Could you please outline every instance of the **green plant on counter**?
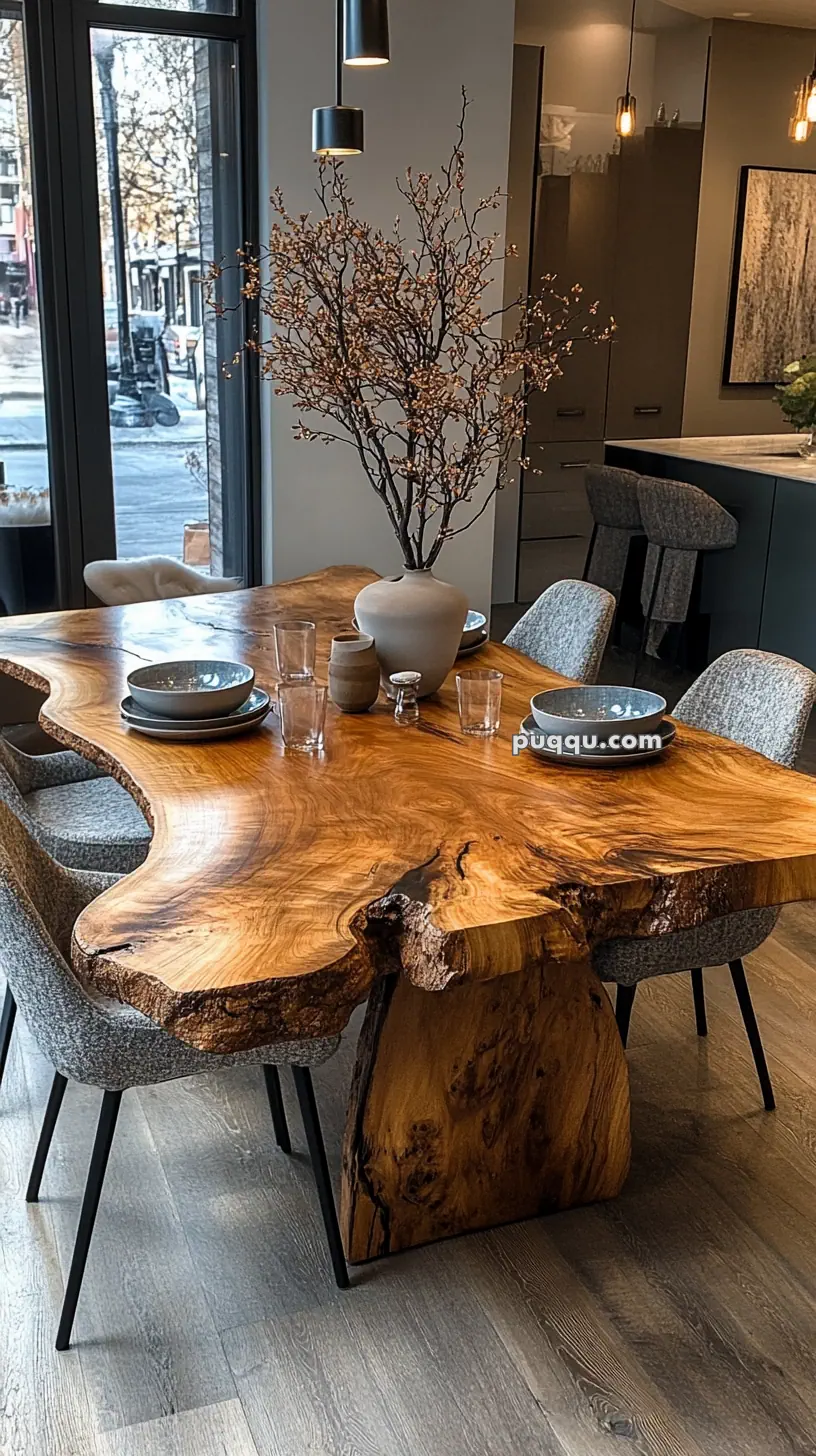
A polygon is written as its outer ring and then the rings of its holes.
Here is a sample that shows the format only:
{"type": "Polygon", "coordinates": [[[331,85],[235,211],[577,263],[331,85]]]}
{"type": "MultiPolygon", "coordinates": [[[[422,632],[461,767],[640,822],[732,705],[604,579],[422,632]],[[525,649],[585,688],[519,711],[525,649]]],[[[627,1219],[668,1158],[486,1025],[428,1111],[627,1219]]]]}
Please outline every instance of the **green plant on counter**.
{"type": "Polygon", "coordinates": [[[816,429],[816,351],[787,365],[783,372],[783,382],[777,387],[776,397],[786,420],[799,430],[810,431],[816,429]]]}

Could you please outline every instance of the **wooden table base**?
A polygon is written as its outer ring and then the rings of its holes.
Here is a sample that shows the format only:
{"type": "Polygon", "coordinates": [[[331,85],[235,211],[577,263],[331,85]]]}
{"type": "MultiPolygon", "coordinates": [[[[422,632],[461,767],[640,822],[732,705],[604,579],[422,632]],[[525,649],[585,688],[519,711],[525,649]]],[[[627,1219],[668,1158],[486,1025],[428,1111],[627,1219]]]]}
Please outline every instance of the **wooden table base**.
{"type": "Polygon", "coordinates": [[[361,1262],[446,1237],[617,1196],[626,1177],[630,1160],[629,1095],[626,1061],[609,999],[589,963],[546,964],[530,971],[449,987],[441,994],[416,988],[404,977],[392,976],[374,985],[360,1040],[345,1137],[341,1221],[348,1261],[361,1262]]]}

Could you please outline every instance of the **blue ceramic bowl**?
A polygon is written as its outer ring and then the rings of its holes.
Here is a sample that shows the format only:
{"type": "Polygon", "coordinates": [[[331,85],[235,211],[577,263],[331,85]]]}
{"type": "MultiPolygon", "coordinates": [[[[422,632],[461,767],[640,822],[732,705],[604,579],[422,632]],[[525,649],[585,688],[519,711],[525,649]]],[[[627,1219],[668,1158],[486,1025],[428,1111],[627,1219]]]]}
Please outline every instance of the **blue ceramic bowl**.
{"type": "Polygon", "coordinates": [[[651,732],[658,727],[666,712],[666,700],[657,694],[644,689],[604,685],[579,685],[540,692],[531,699],[531,708],[536,724],[543,733],[564,735],[593,734],[604,737],[624,725],[623,732],[636,728],[639,733],[651,732]]]}
{"type": "Polygon", "coordinates": [[[186,660],[162,662],[139,668],[130,674],[127,680],[131,695],[139,706],[159,716],[177,719],[211,719],[226,715],[241,707],[252,691],[255,677],[254,670],[245,664],[216,660],[186,660]]]}

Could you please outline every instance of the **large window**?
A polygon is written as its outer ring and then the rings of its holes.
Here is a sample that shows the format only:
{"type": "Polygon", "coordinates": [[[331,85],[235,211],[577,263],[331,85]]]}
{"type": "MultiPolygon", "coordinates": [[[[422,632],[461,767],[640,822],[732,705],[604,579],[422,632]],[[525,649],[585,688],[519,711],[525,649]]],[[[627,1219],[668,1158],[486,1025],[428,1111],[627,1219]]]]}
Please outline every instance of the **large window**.
{"type": "Polygon", "coordinates": [[[223,575],[226,556],[237,554],[225,538],[224,505],[229,492],[243,489],[242,410],[241,387],[225,388],[221,368],[226,349],[242,340],[224,338],[228,325],[202,306],[202,280],[213,261],[234,257],[242,241],[240,199],[235,160],[240,151],[233,44],[182,35],[91,30],[107,373],[113,461],[116,542],[118,556],[164,554],[223,575]]]}
{"type": "Polygon", "coordinates": [[[33,204],[32,149],[22,10],[18,6],[0,8],[0,316],[0,610],[7,615],[54,606],[56,589],[47,446],[42,342],[33,204]]]}
{"type": "Polygon", "coordinates": [[[219,318],[204,303],[202,282],[211,263],[234,259],[238,248],[257,235],[257,199],[253,5],[251,0],[24,0],[0,10],[0,278],[0,456],[18,483],[50,490],[60,601],[73,606],[82,600],[82,565],[101,556],[170,555],[208,572],[258,579],[257,377],[251,365],[228,369],[254,324],[236,284],[226,316],[219,318]],[[45,245],[39,257],[34,246],[34,213],[45,245]],[[28,122],[26,61],[30,80],[31,127],[28,122]]]}

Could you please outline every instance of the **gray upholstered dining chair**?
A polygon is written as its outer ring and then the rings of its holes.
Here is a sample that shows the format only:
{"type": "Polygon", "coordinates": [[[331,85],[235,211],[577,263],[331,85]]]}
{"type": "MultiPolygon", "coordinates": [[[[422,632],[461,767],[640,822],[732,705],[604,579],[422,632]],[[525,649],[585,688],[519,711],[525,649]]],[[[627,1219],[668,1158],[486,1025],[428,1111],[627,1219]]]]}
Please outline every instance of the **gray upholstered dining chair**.
{"type": "Polygon", "coordinates": [[[584,481],[587,499],[594,522],[582,578],[610,591],[620,601],[632,538],[644,534],[638,500],[638,474],[629,470],[609,465],[589,465],[585,472],[584,481]]]}
{"type": "Polygon", "coordinates": [[[61,1350],[68,1347],[122,1095],[127,1088],[152,1085],[208,1071],[254,1063],[263,1069],[276,1141],[285,1153],[291,1150],[277,1066],[291,1064],[336,1281],[344,1289],[349,1282],[309,1067],[326,1061],[337,1049],[339,1037],[282,1042],[231,1055],[208,1054],[183,1043],[135,1009],[94,998],[71,972],[68,958],[72,928],[81,909],[114,881],[112,876],[67,869],[53,861],[5,805],[0,802],[0,963],[14,998],[41,1052],[54,1064],[55,1072],[26,1195],[28,1202],[37,1201],[47,1156],[68,1079],[102,1088],[103,1098],[55,1345],[61,1350]]]}
{"type": "MultiPolygon", "coordinates": [[[[140,809],[121,786],[71,750],[35,756],[24,754],[0,733],[0,803],[5,803],[39,843],[64,866],[118,874],[130,872],[145,861],[152,833],[140,809]]],[[[11,988],[7,985],[0,1017],[0,1086],[2,1081],[13,1030],[16,1008],[11,988]]]]}
{"type": "Polygon", "coordinates": [[[707,493],[685,482],[640,476],[637,489],[641,517],[648,544],[641,590],[641,604],[645,618],[632,681],[636,682],[643,655],[647,652],[656,655],[667,628],[672,624],[683,625],[687,619],[698,558],[701,553],[732,549],[737,543],[738,524],[734,517],[707,493]]]}
{"type": "Polygon", "coordinates": [[[55,859],[72,868],[128,873],[144,862],[150,843],[151,831],[143,814],[127,791],[107,775],[76,779],[70,776],[75,770],[71,760],[84,761],[77,755],[47,755],[40,769],[24,775],[0,752],[0,797],[27,826],[32,834],[55,859]],[[51,757],[68,761],[56,766],[47,764],[51,757]]]}
{"type": "Polygon", "coordinates": [[[31,725],[18,725],[0,730],[0,766],[5,767],[22,794],[36,790],[105,776],[105,770],[71,750],[63,749],[42,730],[31,725]],[[43,745],[50,745],[49,751],[28,752],[32,731],[43,745]],[[24,729],[30,738],[20,738],[24,729]]]}
{"type": "Polygon", "coordinates": [[[615,598],[605,589],[588,582],[565,579],[548,587],[518,621],[504,639],[506,644],[532,658],[540,664],[566,677],[585,683],[596,681],[615,613],[615,598]]]}
{"type": "MultiPolygon", "coordinates": [[[[728,964],[753,1056],[766,1110],[775,1108],[774,1095],[742,960],[772,934],[780,909],[764,908],[733,913],[685,930],[642,939],[622,938],[599,944],[592,952],[592,963],[603,981],[616,983],[616,1016],[625,1046],[636,989],[640,981],[658,975],[690,972],[698,1035],[707,1035],[703,967],[728,964]]],[[[678,702],[673,714],[677,720],[733,740],[786,767],[795,766],[816,694],[816,674],[793,660],[753,649],[739,649],[724,654],[707,668],[678,702]]]]}

